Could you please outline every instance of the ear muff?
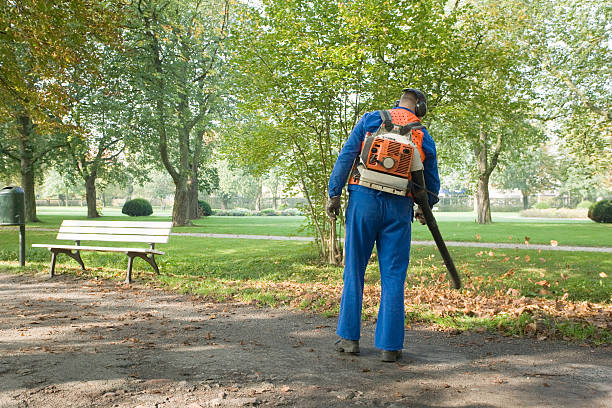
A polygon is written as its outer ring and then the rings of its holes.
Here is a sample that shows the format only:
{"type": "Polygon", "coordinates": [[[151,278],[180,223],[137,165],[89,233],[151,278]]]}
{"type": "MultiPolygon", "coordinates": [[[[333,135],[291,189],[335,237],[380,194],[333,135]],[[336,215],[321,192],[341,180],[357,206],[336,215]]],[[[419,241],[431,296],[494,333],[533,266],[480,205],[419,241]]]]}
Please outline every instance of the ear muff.
{"type": "Polygon", "coordinates": [[[420,118],[424,117],[427,112],[427,102],[425,94],[421,91],[413,88],[405,88],[402,93],[410,92],[416,96],[417,100],[415,107],[415,115],[420,118]]]}

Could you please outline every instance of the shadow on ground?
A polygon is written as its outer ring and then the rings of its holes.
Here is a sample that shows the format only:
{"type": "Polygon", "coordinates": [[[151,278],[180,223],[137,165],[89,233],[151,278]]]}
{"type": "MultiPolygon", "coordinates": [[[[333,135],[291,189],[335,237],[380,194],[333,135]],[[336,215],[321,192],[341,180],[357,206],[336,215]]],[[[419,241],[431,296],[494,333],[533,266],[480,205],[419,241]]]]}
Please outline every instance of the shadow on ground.
{"type": "Polygon", "coordinates": [[[271,309],[236,303],[212,303],[205,300],[147,288],[137,284],[131,286],[102,280],[89,280],[63,275],[50,280],[43,275],[15,275],[0,273],[0,309],[4,312],[0,327],[0,407],[230,407],[253,406],[337,407],[352,406],[379,407],[504,407],[512,406],[547,407],[609,407],[612,400],[612,355],[610,347],[590,348],[558,342],[514,339],[484,333],[453,335],[421,328],[407,328],[404,358],[397,364],[381,363],[373,346],[373,326],[367,323],[363,329],[361,357],[347,356],[332,352],[335,320],[286,309],[271,309]]]}

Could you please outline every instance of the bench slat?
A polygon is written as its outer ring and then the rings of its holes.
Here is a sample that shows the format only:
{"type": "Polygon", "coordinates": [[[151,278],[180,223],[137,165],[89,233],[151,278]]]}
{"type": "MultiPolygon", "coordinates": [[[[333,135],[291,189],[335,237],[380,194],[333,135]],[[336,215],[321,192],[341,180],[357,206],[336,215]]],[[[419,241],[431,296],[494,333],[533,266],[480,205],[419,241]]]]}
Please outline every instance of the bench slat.
{"type": "Polygon", "coordinates": [[[172,222],[154,221],[149,222],[141,221],[98,221],[76,220],[65,220],[62,222],[62,226],[85,226],[96,227],[100,226],[107,227],[122,227],[145,228],[172,228],[172,222]]]}
{"type": "Polygon", "coordinates": [[[128,235],[116,235],[94,234],[63,233],[58,233],[57,238],[58,240],[91,241],[125,242],[159,243],[167,243],[169,239],[169,235],[163,236],[128,235]]]}
{"type": "Polygon", "coordinates": [[[61,226],[58,233],[96,234],[105,234],[128,235],[152,235],[167,236],[171,232],[170,228],[132,228],[110,227],[98,228],[100,227],[66,226],[61,226]]]}
{"type": "Polygon", "coordinates": [[[49,248],[67,249],[72,250],[91,251],[110,252],[136,252],[153,254],[160,255],[164,255],[165,253],[161,251],[157,250],[153,250],[146,248],[130,248],[108,247],[81,246],[71,245],[40,244],[39,244],[32,244],[32,247],[49,248]]]}

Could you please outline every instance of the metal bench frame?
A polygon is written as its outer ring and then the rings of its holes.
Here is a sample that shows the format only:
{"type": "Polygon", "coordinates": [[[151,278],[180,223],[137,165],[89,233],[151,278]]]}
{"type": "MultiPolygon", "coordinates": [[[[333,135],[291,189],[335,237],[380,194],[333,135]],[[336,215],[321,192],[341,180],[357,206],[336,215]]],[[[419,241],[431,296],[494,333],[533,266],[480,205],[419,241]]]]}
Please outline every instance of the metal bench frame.
{"type": "Polygon", "coordinates": [[[54,276],[57,255],[61,253],[67,255],[76,260],[85,272],[85,266],[80,254],[81,251],[113,252],[122,252],[128,256],[128,264],[126,282],[130,284],[134,258],[141,258],[151,265],[155,272],[159,275],[159,269],[155,259],[155,255],[161,255],[165,253],[155,249],[155,243],[167,243],[172,223],[168,222],[93,221],[64,220],[61,225],[56,240],[75,240],[75,245],[35,244],[31,246],[47,248],[52,254],[50,269],[50,277],[54,276]],[[127,248],[92,246],[82,246],[80,241],[88,241],[133,242],[149,243],[149,248],[127,248]]]}

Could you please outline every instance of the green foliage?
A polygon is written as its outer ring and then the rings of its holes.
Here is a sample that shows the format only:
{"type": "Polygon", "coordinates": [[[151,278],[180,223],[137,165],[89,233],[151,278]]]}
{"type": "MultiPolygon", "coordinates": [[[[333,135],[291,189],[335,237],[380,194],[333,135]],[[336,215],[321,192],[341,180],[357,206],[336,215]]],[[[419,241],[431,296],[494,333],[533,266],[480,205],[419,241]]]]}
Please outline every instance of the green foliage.
{"type": "Polygon", "coordinates": [[[598,168],[601,173],[609,175],[612,170],[612,152],[609,148],[612,138],[612,77],[610,73],[612,58],[610,51],[610,28],[608,23],[612,17],[612,9],[604,1],[586,0],[579,2],[568,0],[538,0],[530,2],[517,1],[529,26],[529,30],[524,30],[519,41],[530,54],[542,110],[547,117],[555,117],[559,135],[567,149],[581,161],[598,168]]]}
{"type": "Polygon", "coordinates": [[[612,223],[612,200],[607,199],[605,200],[601,200],[593,204],[589,209],[588,213],[588,217],[594,221],[600,223],[612,223]]]}
{"type": "Polygon", "coordinates": [[[198,212],[199,216],[210,216],[213,214],[212,209],[209,203],[205,201],[201,200],[198,200],[198,212]]]}
{"type": "Polygon", "coordinates": [[[543,202],[539,202],[534,205],[534,208],[539,209],[546,209],[551,208],[550,204],[546,202],[542,201],[543,202]]]}
{"type": "Polygon", "coordinates": [[[150,202],[145,199],[137,198],[132,200],[126,201],[122,209],[122,213],[131,216],[148,216],[152,214],[153,210],[150,202]]]}
{"type": "Polygon", "coordinates": [[[593,204],[593,202],[587,200],[583,200],[585,201],[582,201],[578,204],[577,204],[576,208],[582,209],[586,208],[590,208],[593,204]]]}

